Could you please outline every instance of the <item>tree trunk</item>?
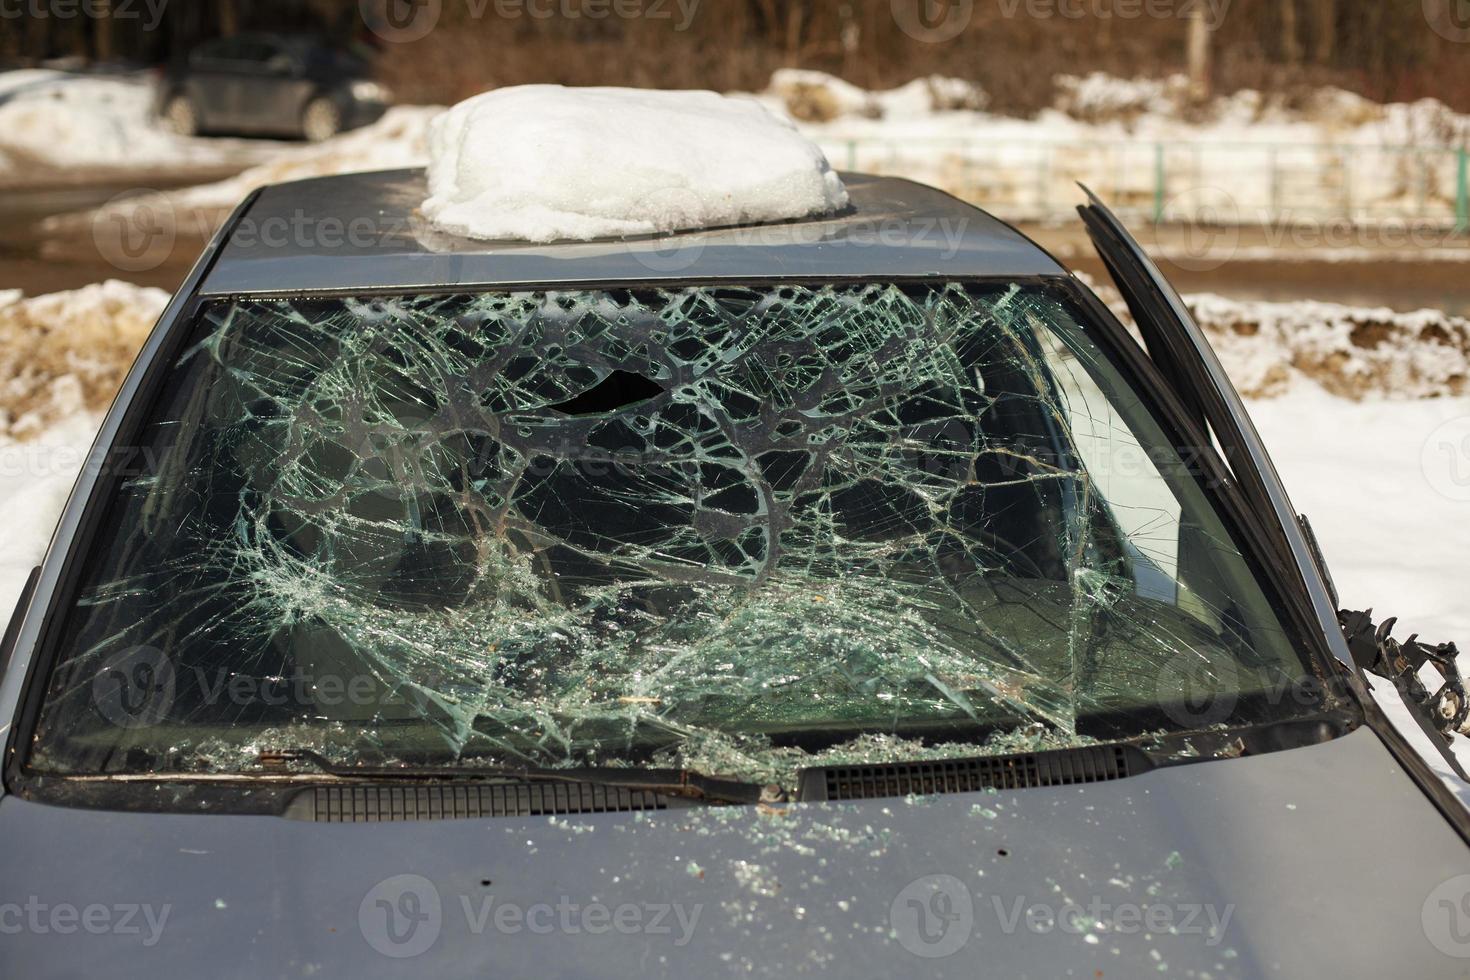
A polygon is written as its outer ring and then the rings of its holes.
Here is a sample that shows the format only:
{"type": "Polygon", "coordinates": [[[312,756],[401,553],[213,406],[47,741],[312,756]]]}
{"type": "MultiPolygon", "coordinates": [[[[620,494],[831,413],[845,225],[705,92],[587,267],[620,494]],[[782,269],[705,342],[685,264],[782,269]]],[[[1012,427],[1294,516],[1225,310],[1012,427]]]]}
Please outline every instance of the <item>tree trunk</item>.
{"type": "Polygon", "coordinates": [[[240,29],[238,11],[236,0],[217,0],[216,9],[218,17],[220,32],[221,36],[230,36],[238,33],[240,29]]]}
{"type": "Polygon", "coordinates": [[[1335,56],[1336,46],[1336,0],[1316,0],[1314,32],[1315,36],[1314,61],[1320,65],[1330,65],[1335,56]]]}
{"type": "Polygon", "coordinates": [[[97,0],[96,12],[98,16],[92,20],[93,44],[93,55],[96,60],[104,62],[113,58],[116,53],[114,38],[113,0],[97,0]]]}
{"type": "Polygon", "coordinates": [[[1212,66],[1211,31],[1203,8],[1197,7],[1192,13],[1189,20],[1187,54],[1190,97],[1195,104],[1202,104],[1212,97],[1212,66]]]}
{"type": "Polygon", "coordinates": [[[1283,35],[1283,59],[1288,66],[1294,68],[1300,64],[1302,53],[1298,35],[1298,25],[1296,0],[1280,0],[1281,6],[1281,23],[1283,35]]]}

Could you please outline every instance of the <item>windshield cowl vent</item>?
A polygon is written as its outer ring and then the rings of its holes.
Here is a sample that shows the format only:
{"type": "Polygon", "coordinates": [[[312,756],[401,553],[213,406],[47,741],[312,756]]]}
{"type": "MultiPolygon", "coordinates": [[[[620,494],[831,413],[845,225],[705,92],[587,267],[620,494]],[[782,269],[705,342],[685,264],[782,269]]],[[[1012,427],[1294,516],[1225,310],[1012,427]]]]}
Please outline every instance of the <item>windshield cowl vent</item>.
{"type": "Polygon", "coordinates": [[[964,759],[827,767],[802,770],[800,797],[801,801],[866,799],[899,796],[973,792],[992,788],[1002,790],[1071,785],[1121,779],[1152,767],[1141,751],[1123,746],[1092,746],[1057,751],[964,759]]]}
{"type": "Polygon", "coordinates": [[[297,795],[286,810],[287,818],[317,822],[368,823],[601,813],[666,809],[669,800],[649,792],[622,788],[558,783],[516,785],[495,784],[483,785],[445,784],[407,786],[383,785],[314,787],[297,795]]]}

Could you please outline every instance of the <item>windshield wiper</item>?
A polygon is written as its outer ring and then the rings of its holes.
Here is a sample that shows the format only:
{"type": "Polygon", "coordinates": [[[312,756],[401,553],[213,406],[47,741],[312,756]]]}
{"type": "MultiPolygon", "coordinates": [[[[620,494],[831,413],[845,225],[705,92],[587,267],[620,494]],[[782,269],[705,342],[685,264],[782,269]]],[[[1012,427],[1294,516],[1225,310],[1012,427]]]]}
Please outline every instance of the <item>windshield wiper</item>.
{"type": "Polygon", "coordinates": [[[637,768],[579,768],[557,769],[495,765],[485,766],[392,766],[370,767],[337,764],[308,748],[260,751],[257,760],[267,771],[280,772],[302,765],[335,778],[372,781],[454,781],[553,782],[611,787],[693,799],[714,803],[748,804],[783,802],[786,796],[778,787],[723,779],[688,770],[637,768]]]}

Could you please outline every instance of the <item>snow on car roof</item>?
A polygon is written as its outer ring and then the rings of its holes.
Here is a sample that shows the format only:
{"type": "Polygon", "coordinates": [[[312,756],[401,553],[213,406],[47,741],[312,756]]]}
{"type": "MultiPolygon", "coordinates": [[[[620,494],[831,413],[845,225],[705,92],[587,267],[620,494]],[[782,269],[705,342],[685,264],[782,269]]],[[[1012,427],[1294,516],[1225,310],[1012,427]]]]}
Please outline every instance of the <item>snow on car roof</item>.
{"type": "Polygon", "coordinates": [[[244,204],[200,290],[204,294],[356,292],[477,286],[523,286],[719,280],[806,279],[829,281],[844,279],[1062,275],[1065,271],[1035,243],[985,212],[933,188],[901,179],[843,173],[850,201],[840,213],[788,222],[705,230],[639,238],[544,244],[477,240],[448,235],[433,227],[418,210],[427,190],[423,169],[337,175],[268,186],[244,204]]]}
{"type": "Polygon", "coordinates": [[[542,242],[637,235],[793,219],[835,212],[847,204],[848,194],[819,147],[756,100],[702,91],[668,91],[550,85],[524,85],[488,91],[459,103],[433,120],[429,135],[428,197],[422,212],[440,229],[467,237],[542,242]]]}

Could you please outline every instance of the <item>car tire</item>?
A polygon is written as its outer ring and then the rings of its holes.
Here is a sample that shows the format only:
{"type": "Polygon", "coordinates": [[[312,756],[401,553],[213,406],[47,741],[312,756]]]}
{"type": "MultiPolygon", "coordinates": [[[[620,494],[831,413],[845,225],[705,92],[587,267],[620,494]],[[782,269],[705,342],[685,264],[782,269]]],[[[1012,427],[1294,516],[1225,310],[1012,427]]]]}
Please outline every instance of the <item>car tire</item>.
{"type": "Polygon", "coordinates": [[[301,125],[302,135],[311,142],[320,142],[338,134],[342,127],[342,113],[339,107],[328,97],[319,97],[310,101],[302,112],[301,125]]]}
{"type": "Polygon", "coordinates": [[[198,135],[200,131],[199,116],[194,103],[186,95],[178,94],[168,99],[162,114],[164,124],[172,132],[181,136],[190,137],[198,135]]]}

